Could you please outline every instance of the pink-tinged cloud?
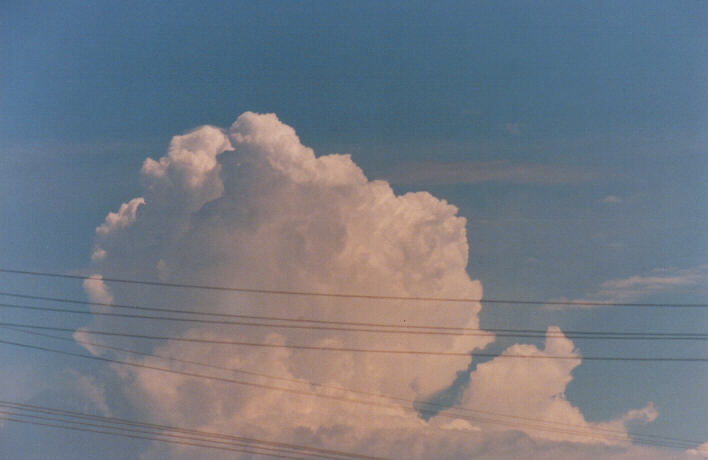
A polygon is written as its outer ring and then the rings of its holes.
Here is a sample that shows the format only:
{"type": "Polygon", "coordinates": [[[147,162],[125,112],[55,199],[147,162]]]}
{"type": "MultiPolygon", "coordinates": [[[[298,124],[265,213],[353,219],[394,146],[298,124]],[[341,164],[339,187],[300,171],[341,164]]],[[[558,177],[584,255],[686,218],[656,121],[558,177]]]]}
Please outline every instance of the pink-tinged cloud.
{"type": "Polygon", "coordinates": [[[94,274],[83,281],[82,286],[90,301],[98,303],[113,303],[113,298],[110,289],[103,280],[102,275],[94,274]]]}
{"type": "MultiPolygon", "coordinates": [[[[396,195],[387,181],[369,180],[348,155],[317,155],[301,143],[294,130],[273,115],[242,114],[228,130],[205,126],[173,140],[167,154],[158,160],[146,160],[142,170],[145,204],[129,227],[97,237],[108,255],[92,264],[95,272],[139,279],[305,291],[359,293],[404,296],[481,298],[482,284],[469,278],[466,222],[450,204],[425,192],[396,195]]],[[[397,458],[598,458],[649,458],[657,452],[629,446],[624,424],[629,419],[650,419],[651,406],[606,422],[617,434],[615,438],[542,433],[515,425],[492,427],[459,417],[452,408],[425,422],[413,408],[413,403],[449,386],[470,364],[471,356],[424,356],[300,351],[280,348],[247,348],[166,340],[155,345],[150,356],[139,359],[142,364],[205,372],[191,365],[166,362],[162,356],[262,374],[242,374],[212,369],[208,372],[256,384],[249,386],[116,365],[112,367],[134,409],[155,422],[397,458]],[[340,388],[397,396],[407,401],[372,398],[390,405],[381,407],[267,389],[257,385],[276,385],[348,400],[359,397],[340,388]]],[[[153,289],[148,303],[215,312],[253,314],[325,320],[479,328],[479,304],[302,297],[153,289]]],[[[477,367],[461,404],[577,425],[588,431],[597,428],[563,397],[572,371],[582,360],[570,339],[548,339],[543,350],[529,345],[513,345],[506,353],[578,356],[570,360],[525,360],[498,358],[477,367]]],[[[135,324],[132,332],[196,339],[239,340],[278,345],[299,345],[397,350],[432,350],[468,353],[483,349],[494,336],[431,336],[335,331],[191,325],[147,322],[135,324]]],[[[213,458],[211,453],[155,444],[145,454],[145,458],[213,458]]],[[[135,302],[135,292],[116,284],[109,293],[119,302],[135,302]]],[[[90,328],[121,329],[117,319],[95,316],[90,328]]],[[[89,295],[102,297],[99,280],[90,280],[89,295]]],[[[93,337],[92,342],[105,343],[111,339],[93,337]]],[[[91,352],[106,353],[99,346],[91,352]]]]}
{"type": "Polygon", "coordinates": [[[699,446],[695,449],[691,449],[687,451],[688,453],[689,454],[695,458],[708,458],[708,442],[705,442],[699,446]]]}
{"type": "Polygon", "coordinates": [[[135,221],[138,207],[145,204],[145,200],[140,197],[131,200],[127,203],[122,204],[117,212],[109,212],[103,224],[96,228],[96,233],[99,235],[105,236],[113,232],[127,227],[135,221]]]}

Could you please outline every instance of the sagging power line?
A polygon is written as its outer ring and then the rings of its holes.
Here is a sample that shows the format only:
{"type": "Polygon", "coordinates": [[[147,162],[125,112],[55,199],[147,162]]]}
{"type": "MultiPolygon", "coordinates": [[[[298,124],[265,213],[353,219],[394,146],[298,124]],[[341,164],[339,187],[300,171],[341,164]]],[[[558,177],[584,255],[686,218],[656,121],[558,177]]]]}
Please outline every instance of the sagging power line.
{"type": "MultiPolygon", "coordinates": [[[[586,430],[587,427],[575,425],[567,423],[488,411],[461,406],[450,407],[446,405],[424,400],[416,400],[333,385],[302,379],[281,377],[239,368],[217,366],[199,361],[189,360],[153,353],[144,352],[83,340],[12,328],[7,328],[17,332],[85,345],[96,348],[122,352],[138,356],[144,356],[177,363],[194,365],[199,367],[265,378],[273,380],[299,384],[330,390],[406,403],[417,410],[432,411],[448,410],[450,414],[438,413],[438,415],[454,418],[460,412],[474,416],[487,416],[500,417],[504,420],[516,423],[529,421],[543,425],[561,427],[565,429],[577,429],[586,430]]],[[[592,432],[615,434],[619,436],[630,435],[636,439],[644,439],[675,442],[681,442],[687,444],[694,443],[691,441],[657,435],[626,432],[599,427],[593,427],[592,432]]],[[[313,392],[312,396],[319,397],[318,393],[313,392]]]]}
{"type": "MultiPolygon", "coordinates": [[[[138,421],[128,419],[95,415],[43,406],[0,400],[0,413],[17,417],[64,422],[71,425],[97,426],[121,432],[138,433],[150,436],[158,435],[166,437],[212,443],[206,447],[237,447],[253,449],[250,453],[269,455],[267,452],[306,455],[313,457],[342,460],[347,459],[374,460],[387,460],[382,457],[365,455],[311,446],[271,441],[241,436],[138,421]],[[260,453],[254,449],[266,450],[260,453]]],[[[284,457],[288,458],[300,458],[298,457],[284,457]]]]}
{"type": "MultiPolygon", "coordinates": [[[[307,351],[315,351],[361,353],[425,356],[474,357],[504,358],[517,359],[539,359],[591,361],[625,361],[648,362],[708,362],[708,358],[704,357],[630,357],[616,356],[544,355],[499,353],[439,351],[425,350],[377,349],[369,348],[337,347],[247,342],[243,341],[207,339],[190,337],[164,336],[108,331],[81,329],[82,334],[131,338],[136,339],[181,342],[201,344],[241,346],[249,347],[287,349],[307,351]]],[[[0,322],[0,326],[33,329],[48,330],[74,333],[76,329],[20,323],[0,322]]]]}
{"type": "MultiPolygon", "coordinates": [[[[560,333],[549,332],[545,330],[534,329],[465,328],[460,327],[408,325],[335,321],[269,316],[233,314],[226,315],[251,320],[277,321],[278,323],[259,323],[218,319],[188,318],[165,316],[155,316],[101,311],[95,312],[82,310],[4,303],[0,303],[0,308],[4,308],[97,316],[204,324],[293,329],[396,334],[456,336],[473,336],[578,339],[599,340],[708,340],[708,333],[643,332],[564,331],[560,333]],[[282,322],[295,322],[300,324],[282,324],[282,322]],[[320,324],[328,324],[333,326],[324,326],[320,324]],[[363,325],[370,328],[359,327],[363,325]]],[[[134,309],[196,315],[216,316],[220,317],[225,315],[204,312],[136,306],[118,305],[63,299],[58,301],[81,304],[98,305],[119,309],[134,309]]],[[[58,298],[0,293],[0,295],[38,299],[51,299],[56,302],[58,298]]]]}
{"type": "MultiPolygon", "coordinates": [[[[531,305],[580,306],[644,307],[669,308],[708,308],[708,304],[690,303],[639,303],[588,301],[552,301],[505,299],[491,299],[451,297],[403,296],[323,292],[319,292],[224,286],[139,280],[108,277],[103,277],[99,280],[107,282],[176,288],[181,288],[263,294],[321,297],[384,300],[423,301],[438,302],[473,303],[479,302],[486,303],[531,305]]],[[[83,280],[98,279],[87,276],[69,274],[0,268],[1,273],[83,280]]]]}
{"type": "MultiPolygon", "coordinates": [[[[177,370],[139,363],[71,352],[40,346],[0,340],[1,343],[32,349],[110,363],[119,364],[190,377],[199,378],[225,383],[231,383],[269,390],[282,391],[300,395],[315,396],[326,399],[370,406],[401,409],[409,411],[416,411],[412,408],[404,408],[399,405],[384,402],[363,400],[328,394],[314,393],[309,391],[233,379],[177,370]]],[[[607,433],[598,433],[586,430],[580,431],[549,427],[536,424],[514,423],[481,417],[469,416],[454,414],[438,414],[450,418],[459,418],[476,422],[531,429],[537,431],[542,431],[567,434],[584,437],[620,441],[626,440],[626,434],[621,435],[614,435],[607,433]]],[[[644,444],[675,448],[684,448],[695,447],[698,443],[682,440],[671,440],[667,439],[663,440],[657,439],[644,439],[638,442],[644,444]]]]}

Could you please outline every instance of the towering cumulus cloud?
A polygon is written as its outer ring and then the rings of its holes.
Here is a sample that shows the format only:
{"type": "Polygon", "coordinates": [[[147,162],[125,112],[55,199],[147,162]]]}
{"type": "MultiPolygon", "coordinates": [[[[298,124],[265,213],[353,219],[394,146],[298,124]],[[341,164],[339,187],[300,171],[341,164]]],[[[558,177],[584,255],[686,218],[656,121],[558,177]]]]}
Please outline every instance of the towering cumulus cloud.
{"type": "MultiPolygon", "coordinates": [[[[173,138],[165,157],[145,160],[141,171],[144,193],[113,211],[97,229],[91,268],[97,280],[85,283],[88,296],[111,301],[222,313],[400,325],[432,325],[478,328],[480,304],[299,296],[124,285],[105,286],[98,275],[218,286],[413,297],[482,297],[482,285],[466,274],[468,246],[464,220],[453,206],[423,191],[397,196],[385,181],[369,181],[348,155],[315,156],[313,150],[302,145],[294,130],[272,114],[243,113],[229,129],[206,126],[173,138]]],[[[296,389],[295,393],[115,365],[114,370],[130,402],[143,418],[178,425],[398,458],[493,458],[503,451],[535,452],[527,458],[586,455],[562,441],[580,442],[587,447],[587,458],[602,454],[639,458],[648,453],[629,446],[623,424],[628,419],[651,419],[657,415],[651,405],[603,425],[611,435],[582,436],[583,431],[594,427],[563,396],[571,371],[582,359],[556,328],[543,351],[529,345],[518,345],[508,353],[577,355],[577,360],[540,362],[498,358],[476,368],[460,404],[485,410],[573,424],[576,430],[535,430],[530,423],[488,425],[453,407],[424,422],[412,404],[448,387],[470,364],[468,353],[482,349],[494,339],[491,335],[431,335],[314,329],[246,327],[224,324],[142,321],[96,316],[87,328],[119,330],[171,337],[271,344],[275,347],[251,347],[170,340],[131,343],[132,348],[152,353],[140,361],[145,364],[238,379],[245,382],[296,389]],[[280,345],[459,352],[443,356],[317,351],[276,347],[280,345]],[[341,388],[399,397],[393,400],[345,392],[341,388]],[[341,400],[381,401],[385,407],[341,400]],[[195,367],[185,359],[213,367],[195,367]],[[335,397],[318,398],[301,392],[335,397]],[[251,372],[237,374],[224,368],[251,372]]],[[[154,445],[145,457],[217,458],[212,451],[154,445]]],[[[117,339],[92,338],[94,345],[115,344],[117,339]]],[[[93,353],[123,354],[87,344],[93,353]]]]}

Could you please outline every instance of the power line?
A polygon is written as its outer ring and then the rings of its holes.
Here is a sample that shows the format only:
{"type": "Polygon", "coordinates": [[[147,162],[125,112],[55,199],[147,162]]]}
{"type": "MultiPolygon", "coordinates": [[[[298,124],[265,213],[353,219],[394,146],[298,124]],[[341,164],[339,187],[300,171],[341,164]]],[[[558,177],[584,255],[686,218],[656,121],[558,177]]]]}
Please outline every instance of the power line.
{"type": "MultiPolygon", "coordinates": [[[[98,425],[114,429],[140,433],[155,434],[193,440],[262,449],[268,449],[281,452],[305,454],[318,457],[323,457],[318,453],[323,452],[330,456],[325,458],[341,459],[347,458],[385,460],[378,457],[373,457],[354,454],[342,453],[325,449],[313,448],[305,446],[287,447],[276,447],[284,443],[272,443],[245,438],[247,442],[240,441],[244,438],[217,433],[159,425],[109,417],[98,416],[37,406],[14,403],[4,403],[0,402],[0,406],[28,412],[30,414],[21,416],[32,418],[47,418],[33,414],[48,414],[58,418],[54,419],[76,424],[92,426],[97,424],[75,421],[75,419],[82,420],[89,420],[107,425],[98,425]],[[173,431],[180,434],[185,433],[190,436],[182,436],[174,435],[173,431]],[[120,425],[125,425],[139,429],[124,428],[120,425]],[[258,444],[265,444],[264,448],[258,444]],[[160,430],[157,434],[154,430],[160,430]],[[255,440],[256,444],[252,444],[255,440]]],[[[666,447],[685,448],[694,447],[695,443],[676,440],[672,442],[661,441],[665,444],[653,444],[656,440],[646,440],[653,445],[661,445],[666,447]]],[[[563,430],[562,434],[580,434],[576,432],[563,430]]],[[[622,438],[608,438],[615,440],[622,440],[626,439],[624,432],[622,438]]],[[[0,413],[11,413],[8,411],[0,411],[0,413]]]]}
{"type": "Polygon", "coordinates": [[[0,400],[0,407],[5,407],[15,410],[21,410],[32,413],[37,413],[61,416],[83,420],[91,420],[116,426],[140,427],[145,430],[154,430],[164,434],[172,432],[194,436],[198,436],[205,440],[215,439],[249,447],[278,449],[287,450],[302,454],[314,455],[322,457],[318,454],[326,454],[328,458],[352,458],[364,460],[387,460],[382,457],[365,455],[311,446],[264,440],[254,438],[214,432],[132,420],[122,418],[102,416],[36,405],[0,400]]]}
{"type": "MultiPolygon", "coordinates": [[[[206,442],[216,444],[208,447],[231,446],[258,449],[279,453],[307,455],[321,458],[338,459],[385,460],[384,458],[308,446],[269,441],[245,437],[143,422],[125,419],[87,414],[48,407],[4,401],[0,401],[0,406],[11,410],[0,410],[0,413],[30,418],[60,421],[83,426],[97,426],[119,431],[156,435],[179,439],[206,442]]],[[[252,452],[250,453],[265,454],[262,452],[252,452]]]]}
{"type": "MultiPolygon", "coordinates": [[[[445,327],[443,331],[427,329],[440,329],[436,326],[409,326],[374,323],[357,323],[353,322],[298,319],[282,317],[247,315],[231,315],[247,319],[305,323],[332,324],[351,327],[290,324],[263,323],[195,318],[186,318],[144,315],[109,312],[94,312],[83,310],[43,307],[38,306],[0,303],[0,307],[16,309],[99,316],[207,324],[314,330],[328,330],[350,332],[386,333],[420,335],[514,337],[622,340],[708,340],[708,333],[659,333],[580,331],[565,331],[558,333],[532,329],[460,328],[445,327]],[[365,324],[376,329],[355,327],[360,324],[365,324]],[[415,327],[417,330],[406,330],[410,327],[415,327]]],[[[137,308],[143,310],[172,311],[199,315],[204,313],[190,311],[119,305],[99,303],[114,308],[137,308]]],[[[71,303],[85,303],[91,305],[97,305],[93,302],[63,301],[71,303]]],[[[20,297],[38,298],[40,296],[25,296],[20,297]]]]}
{"type": "MultiPolygon", "coordinates": [[[[342,459],[346,457],[325,457],[316,453],[295,451],[285,448],[279,448],[252,446],[251,449],[261,449],[258,451],[230,446],[249,445],[225,441],[213,440],[208,437],[199,437],[160,433],[151,430],[124,428],[109,424],[82,422],[63,416],[53,417],[30,414],[24,414],[11,411],[0,410],[0,414],[10,415],[3,420],[89,432],[106,434],[173,443],[191,446],[211,448],[230,451],[250,453],[290,459],[300,459],[301,457],[284,456],[283,454],[301,454],[323,458],[342,459]],[[30,421],[33,419],[47,420],[64,423],[61,425],[30,421]],[[105,431],[81,427],[84,426],[103,428],[111,431],[105,431]],[[184,440],[200,441],[200,444],[184,440]],[[15,415],[23,418],[11,417],[15,415]]],[[[602,436],[595,436],[591,433],[583,433],[565,432],[568,430],[552,430],[552,432],[606,440],[625,441],[627,437],[617,438],[602,436]]],[[[694,444],[673,443],[648,441],[643,444],[682,449],[694,447],[694,444]]]]}
{"type": "MultiPolygon", "coordinates": [[[[420,410],[431,410],[450,409],[449,406],[429,401],[418,401],[385,394],[370,392],[320,383],[302,379],[280,377],[242,369],[211,365],[211,364],[152,353],[144,352],[64,337],[12,328],[7,328],[14,331],[59,340],[88,345],[93,347],[123,352],[135,355],[152,357],[168,361],[194,365],[207,368],[262,377],[274,380],[284,381],[360,395],[382,398],[414,405],[425,406],[420,410]]],[[[529,421],[546,425],[558,425],[564,428],[572,428],[586,429],[586,427],[560,422],[480,410],[456,405],[454,412],[460,411],[465,413],[488,415],[515,420],[529,421]]],[[[630,435],[637,438],[646,438],[677,442],[681,442],[690,444],[695,442],[680,439],[656,435],[652,435],[620,431],[604,428],[594,427],[594,431],[619,435],[630,435]]],[[[319,393],[312,393],[313,396],[319,397],[319,393]]],[[[438,414],[442,416],[449,416],[446,414],[438,414]]],[[[450,415],[451,419],[457,415],[450,415]]]]}
{"type": "MultiPolygon", "coordinates": [[[[277,320],[286,321],[301,321],[293,318],[278,318],[277,320]]],[[[193,312],[179,311],[180,313],[191,314],[206,314],[203,312],[193,312]]],[[[429,326],[415,326],[422,328],[443,328],[445,327],[429,326]]],[[[645,306],[650,304],[627,304],[627,306],[645,306]]],[[[451,301],[465,301],[466,299],[451,299],[451,301]]],[[[318,320],[301,320],[305,322],[313,322],[318,320]]],[[[231,316],[226,314],[213,313],[216,315],[231,316]]],[[[422,300],[445,300],[443,299],[419,299],[422,300]]],[[[309,293],[299,293],[296,295],[309,295],[309,293]]],[[[663,305],[656,304],[656,306],[671,306],[671,304],[667,305],[663,305]]],[[[675,306],[686,306],[688,305],[672,304],[675,306]]],[[[703,306],[699,304],[693,304],[689,306],[703,306]]],[[[266,292],[269,293],[286,293],[284,292],[266,292]]],[[[383,325],[375,324],[375,327],[380,327],[383,325]]],[[[517,301],[520,303],[529,303],[524,301],[517,301]]],[[[413,298],[410,300],[420,300],[417,298],[413,298]]],[[[269,318],[267,319],[275,320],[277,318],[269,318]]],[[[602,303],[599,305],[607,305],[609,304],[602,303]]],[[[150,308],[148,307],[135,307],[138,308],[150,308]]],[[[548,302],[541,302],[544,304],[548,304],[548,302]]],[[[109,304],[105,306],[116,306],[109,304]]],[[[320,295],[317,293],[313,293],[311,294],[320,295]]],[[[450,328],[453,329],[462,329],[460,328],[450,328]]],[[[84,277],[76,277],[79,278],[84,279],[84,277]]],[[[404,327],[412,327],[410,326],[401,326],[404,327]]],[[[467,299],[467,300],[474,301],[471,299],[467,299]]],[[[4,271],[1,268],[0,271],[4,271]]],[[[91,304],[88,301],[87,304],[91,304]]],[[[575,359],[579,359],[576,356],[575,359]]],[[[324,295],[328,294],[321,294],[324,295]]]]}
{"type": "Polygon", "coordinates": [[[214,441],[210,441],[194,442],[183,439],[192,439],[188,437],[172,436],[161,436],[157,433],[132,434],[133,431],[141,432],[137,430],[111,430],[109,426],[97,424],[95,428],[90,428],[74,425],[88,425],[80,422],[67,422],[59,418],[55,418],[29,415],[17,414],[10,411],[0,411],[1,414],[7,414],[1,420],[47,427],[58,428],[67,430],[93,433],[162,442],[187,446],[209,448],[228,451],[261,455],[285,459],[301,460],[301,457],[295,457],[249,449],[245,449],[214,444],[214,441]],[[25,418],[47,420],[65,423],[50,423],[42,421],[30,420],[26,420],[25,418]],[[24,418],[18,418],[12,416],[19,415],[24,418]]]}
{"type": "MultiPolygon", "coordinates": [[[[342,347],[332,347],[303,345],[258,343],[240,341],[207,339],[139,334],[81,329],[81,333],[150,340],[165,340],[179,342],[241,346],[267,348],[289,349],[313,351],[345,352],[383,354],[429,356],[483,357],[500,358],[573,360],[602,361],[627,361],[650,362],[708,362],[708,358],[702,357],[639,357],[599,356],[576,356],[512,354],[504,353],[460,352],[418,350],[400,350],[342,347]]],[[[60,331],[76,333],[76,329],[7,322],[0,322],[0,326],[60,331]]]]}
{"type": "MultiPolygon", "coordinates": [[[[264,389],[282,391],[303,395],[316,396],[327,399],[379,407],[393,408],[407,410],[399,405],[387,403],[363,400],[325,394],[308,392],[306,391],[232,379],[176,370],[167,368],[96,356],[92,356],[39,346],[8,341],[0,339],[0,343],[32,349],[105,362],[119,364],[191,377],[200,378],[227,383],[232,383],[264,389]]],[[[478,422],[507,426],[522,427],[537,431],[544,431],[567,434],[584,437],[604,439],[613,439],[617,441],[625,441],[627,434],[616,436],[586,431],[577,431],[547,427],[523,423],[512,423],[491,419],[485,419],[481,417],[475,417],[445,414],[439,414],[454,418],[460,418],[478,422]]],[[[683,440],[666,441],[655,439],[643,439],[636,442],[643,444],[677,448],[695,447],[701,443],[691,441],[687,446],[683,440]]]]}
{"type": "MultiPolygon", "coordinates": [[[[504,304],[545,305],[572,306],[597,306],[681,308],[687,307],[708,308],[708,304],[680,303],[638,303],[575,301],[558,301],[483,299],[479,298],[444,297],[406,296],[360,294],[348,293],[334,293],[254,288],[164,282],[155,281],[137,280],[107,277],[103,277],[99,280],[107,282],[178,288],[185,288],[218,291],[239,292],[247,293],[302,296],[319,297],[348,298],[379,300],[395,300],[470,303],[478,302],[504,304]]],[[[85,280],[98,279],[85,276],[59,273],[9,269],[5,268],[0,268],[1,273],[85,280]]]]}

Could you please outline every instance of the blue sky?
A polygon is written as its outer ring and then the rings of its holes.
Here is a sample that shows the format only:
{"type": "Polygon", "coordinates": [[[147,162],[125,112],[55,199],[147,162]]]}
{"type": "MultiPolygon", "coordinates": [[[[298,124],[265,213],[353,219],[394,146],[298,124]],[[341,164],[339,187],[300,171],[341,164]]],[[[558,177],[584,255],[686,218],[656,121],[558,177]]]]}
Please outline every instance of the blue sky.
{"type": "MultiPolygon", "coordinates": [[[[485,298],[625,300],[639,302],[705,303],[708,292],[708,190],[706,186],[708,102],[707,4],[700,2],[446,2],[207,2],[9,2],[0,9],[0,213],[3,217],[0,266],[62,272],[87,268],[95,230],[108,213],[142,192],[138,173],[145,158],[163,156],[171,137],[206,123],[227,128],[242,112],[274,113],[318,154],[349,153],[369,178],[389,180],[397,193],[424,190],[457,206],[467,221],[470,277],[482,281],[485,298]],[[690,281],[661,284],[668,276],[690,281]]],[[[575,369],[565,396],[591,420],[603,420],[654,401],[660,418],[640,429],[644,432],[707,441],[706,364],[586,363],[575,369]]],[[[480,315],[482,327],[542,328],[558,324],[562,329],[705,332],[708,318],[703,310],[580,309],[557,311],[487,305],[480,315]]],[[[93,367],[6,349],[0,365],[18,371],[3,371],[4,399],[36,397],[15,375],[47,376],[67,368],[88,370],[93,367]]],[[[705,344],[577,343],[583,354],[683,355],[706,356],[705,344]]],[[[1,275],[1,289],[83,297],[80,285],[1,275]]],[[[0,459],[20,450],[34,431],[15,428],[16,440],[0,437],[0,459]]],[[[53,447],[49,441],[38,445],[37,456],[46,457],[53,447]]],[[[59,459],[72,457],[71,446],[60,442],[59,459]]],[[[2,320],[25,318],[9,311],[2,320]]],[[[136,453],[145,445],[129,444],[136,453]]]]}

